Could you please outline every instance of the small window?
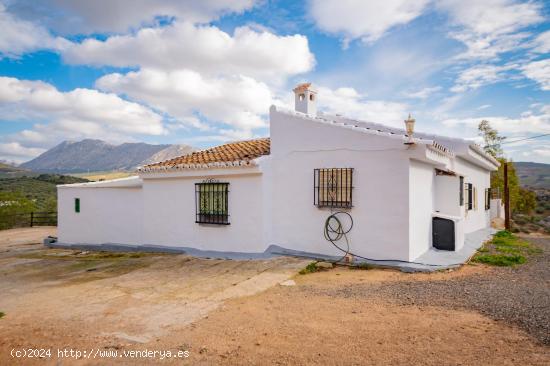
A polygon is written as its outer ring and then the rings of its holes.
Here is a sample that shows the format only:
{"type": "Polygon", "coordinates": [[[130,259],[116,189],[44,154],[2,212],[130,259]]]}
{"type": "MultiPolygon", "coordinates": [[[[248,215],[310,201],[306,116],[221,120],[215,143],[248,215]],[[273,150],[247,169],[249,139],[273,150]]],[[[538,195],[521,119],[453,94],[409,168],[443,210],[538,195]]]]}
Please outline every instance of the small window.
{"type": "Polygon", "coordinates": [[[485,210],[490,210],[491,206],[491,188],[486,188],[485,191],[485,210]]]}
{"type": "Polygon", "coordinates": [[[353,168],[331,168],[329,169],[314,169],[314,204],[319,207],[352,208],[353,172],[353,168]]]}
{"type": "Polygon", "coordinates": [[[301,101],[305,100],[305,94],[301,93],[300,95],[299,93],[299,100],[301,101]]]}
{"type": "Polygon", "coordinates": [[[229,183],[221,183],[209,180],[204,182],[195,184],[196,204],[196,223],[207,224],[216,224],[227,225],[229,224],[228,203],[229,183]]]}
{"type": "Polygon", "coordinates": [[[80,213],[80,200],[79,198],[75,198],[74,201],[74,207],[75,213],[80,213]]]}
{"type": "Polygon", "coordinates": [[[310,101],[314,101],[314,96],[315,95],[311,94],[310,93],[309,98],[310,101]]]}
{"type": "Polygon", "coordinates": [[[466,206],[467,210],[471,210],[473,209],[474,199],[473,185],[471,183],[467,183],[465,184],[466,190],[466,200],[467,198],[466,206]]]}
{"type": "Polygon", "coordinates": [[[459,204],[460,206],[464,206],[464,177],[462,176],[460,176],[459,181],[459,204]]]}

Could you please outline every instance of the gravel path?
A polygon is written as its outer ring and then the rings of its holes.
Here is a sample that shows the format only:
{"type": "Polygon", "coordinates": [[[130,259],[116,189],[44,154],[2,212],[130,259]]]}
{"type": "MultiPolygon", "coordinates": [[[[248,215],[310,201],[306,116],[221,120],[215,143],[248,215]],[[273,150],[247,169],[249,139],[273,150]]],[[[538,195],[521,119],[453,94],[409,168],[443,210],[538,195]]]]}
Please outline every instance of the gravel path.
{"type": "Polygon", "coordinates": [[[331,295],[349,297],[378,297],[405,305],[439,306],[457,309],[473,309],[496,320],[502,320],[519,326],[544,344],[550,345],[550,239],[545,238],[528,239],[543,250],[543,254],[530,256],[526,264],[514,267],[495,267],[493,271],[487,273],[434,281],[413,281],[363,285],[348,286],[334,291],[331,295]]]}

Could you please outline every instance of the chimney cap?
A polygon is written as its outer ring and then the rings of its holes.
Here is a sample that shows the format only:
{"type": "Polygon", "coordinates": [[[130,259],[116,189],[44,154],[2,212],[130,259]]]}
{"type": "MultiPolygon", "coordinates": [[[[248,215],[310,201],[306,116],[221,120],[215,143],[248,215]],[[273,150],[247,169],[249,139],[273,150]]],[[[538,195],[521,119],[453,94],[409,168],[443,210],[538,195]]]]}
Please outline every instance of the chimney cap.
{"type": "Polygon", "coordinates": [[[293,90],[295,93],[304,92],[307,90],[308,90],[315,93],[316,91],[311,82],[306,82],[308,83],[301,83],[296,86],[293,90]]]}

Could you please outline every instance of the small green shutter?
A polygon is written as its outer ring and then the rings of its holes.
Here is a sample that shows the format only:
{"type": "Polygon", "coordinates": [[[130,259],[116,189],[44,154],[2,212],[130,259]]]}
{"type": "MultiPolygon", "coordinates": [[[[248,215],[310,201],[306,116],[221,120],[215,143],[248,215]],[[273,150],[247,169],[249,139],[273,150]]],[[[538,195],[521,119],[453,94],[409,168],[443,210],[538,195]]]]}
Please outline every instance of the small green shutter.
{"type": "Polygon", "coordinates": [[[80,200],[79,198],[75,198],[75,212],[78,213],[80,212],[80,200]]]}

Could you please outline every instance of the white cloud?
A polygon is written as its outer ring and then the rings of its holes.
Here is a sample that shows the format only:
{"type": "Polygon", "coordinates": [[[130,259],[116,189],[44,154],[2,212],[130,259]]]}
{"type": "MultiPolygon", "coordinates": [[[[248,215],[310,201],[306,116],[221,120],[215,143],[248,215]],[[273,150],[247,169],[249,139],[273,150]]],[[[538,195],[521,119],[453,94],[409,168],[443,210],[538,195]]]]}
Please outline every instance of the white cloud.
{"type": "Polygon", "coordinates": [[[76,64],[124,66],[137,66],[167,70],[189,69],[214,75],[221,74],[243,74],[254,77],[263,77],[275,79],[283,79],[287,76],[310,71],[314,64],[314,56],[309,50],[307,37],[300,35],[280,36],[264,31],[259,32],[247,27],[237,28],[232,36],[213,26],[196,26],[189,23],[177,23],[164,27],[141,29],[136,35],[114,36],[104,41],[89,38],[79,44],[75,44],[64,52],[64,57],[67,62],[76,64]]]}
{"type": "Polygon", "coordinates": [[[161,135],[166,132],[159,114],[139,104],[127,101],[114,94],[103,93],[96,90],[78,88],[68,92],[60,92],[53,86],[44,82],[23,80],[7,77],[0,77],[0,110],[1,120],[13,122],[22,121],[37,121],[32,129],[28,129],[10,136],[4,136],[2,139],[5,147],[14,146],[9,144],[19,143],[23,152],[31,155],[38,151],[32,149],[49,147],[65,139],[100,138],[110,141],[127,141],[138,135],[161,135]]]}
{"type": "Polygon", "coordinates": [[[545,20],[541,13],[542,8],[541,4],[532,1],[520,3],[513,0],[436,0],[437,8],[448,13],[453,24],[459,28],[448,35],[466,45],[467,49],[459,58],[470,59],[487,59],[496,58],[498,54],[516,49],[524,40],[531,35],[527,32],[519,32],[526,27],[545,20]]]}
{"type": "Polygon", "coordinates": [[[256,0],[203,0],[199,1],[189,0],[119,0],[97,1],[51,0],[44,0],[38,7],[34,0],[23,0],[11,5],[10,10],[23,17],[44,19],[53,30],[66,34],[115,33],[121,33],[147,25],[155,24],[158,17],[182,19],[196,23],[205,23],[213,20],[224,14],[231,13],[239,13],[252,8],[255,4],[256,0]],[[60,16],[64,21],[59,21],[60,16]]]}
{"type": "Polygon", "coordinates": [[[550,158],[550,148],[544,147],[543,148],[535,149],[532,151],[536,154],[541,156],[542,157],[546,158],[550,158]]]}
{"type": "Polygon", "coordinates": [[[189,70],[164,71],[156,69],[143,69],[136,72],[130,72],[124,75],[116,73],[104,76],[97,81],[96,86],[102,90],[124,94],[133,99],[149,105],[195,127],[204,129],[209,127],[204,123],[198,122],[196,118],[197,114],[205,118],[212,123],[222,123],[243,130],[248,130],[266,126],[265,117],[273,100],[270,90],[267,85],[248,77],[242,76],[208,78],[195,71],[189,70]]]}
{"type": "Polygon", "coordinates": [[[341,114],[347,117],[369,121],[388,124],[388,125],[401,128],[407,112],[407,105],[400,103],[378,100],[370,100],[352,88],[339,88],[334,90],[322,86],[318,88],[318,101],[320,110],[332,114],[341,114]]]}
{"type": "Polygon", "coordinates": [[[524,75],[540,84],[540,88],[547,91],[550,90],[550,59],[544,59],[546,60],[534,61],[529,63],[522,68],[524,75]]]}
{"type": "Polygon", "coordinates": [[[405,97],[417,99],[426,99],[435,93],[441,90],[443,88],[439,86],[434,86],[436,87],[426,87],[422,89],[405,93],[404,94],[405,97]]]}
{"type": "Polygon", "coordinates": [[[550,52],[550,30],[540,34],[536,37],[532,43],[533,48],[534,46],[534,51],[540,53],[546,53],[550,52]]]}
{"type": "Polygon", "coordinates": [[[524,136],[527,134],[541,134],[550,133],[550,105],[546,105],[537,111],[529,110],[523,113],[519,117],[515,118],[500,116],[486,116],[474,118],[450,119],[445,120],[441,123],[450,128],[457,128],[464,132],[462,134],[477,135],[477,126],[481,120],[485,120],[489,121],[492,127],[499,131],[499,133],[505,136],[524,136]]]}
{"type": "Polygon", "coordinates": [[[366,42],[373,42],[380,38],[391,28],[398,25],[406,24],[419,16],[430,0],[409,1],[405,0],[380,0],[376,1],[350,0],[310,0],[309,12],[320,29],[329,33],[342,35],[346,42],[355,39],[361,39],[366,42]]]}
{"type": "Polygon", "coordinates": [[[126,101],[114,94],[101,93],[95,90],[78,88],[68,92],[61,92],[51,85],[40,81],[21,80],[9,77],[0,77],[0,109],[3,119],[12,118],[21,119],[38,117],[47,120],[57,120],[66,123],[84,124],[88,123],[123,133],[158,135],[164,133],[161,116],[139,104],[126,101]]]}
{"type": "Polygon", "coordinates": [[[491,105],[489,104],[485,104],[480,106],[476,109],[479,110],[481,110],[486,109],[491,107],[491,105]]]}
{"type": "Polygon", "coordinates": [[[4,5],[0,2],[0,59],[3,57],[17,57],[25,53],[34,51],[40,49],[54,49],[58,50],[67,46],[69,42],[62,38],[52,36],[48,30],[43,27],[28,21],[22,20],[7,12],[4,5]]]}
{"type": "Polygon", "coordinates": [[[486,64],[482,64],[473,66],[461,72],[454,85],[451,89],[452,92],[460,93],[465,91],[477,89],[485,85],[486,85],[498,82],[505,78],[505,72],[514,69],[518,65],[505,65],[501,66],[486,64]]]}
{"type": "Polygon", "coordinates": [[[0,143],[0,155],[4,160],[11,161],[19,163],[23,162],[43,153],[47,149],[39,148],[29,148],[24,146],[17,142],[10,142],[8,143],[0,143]]]}

